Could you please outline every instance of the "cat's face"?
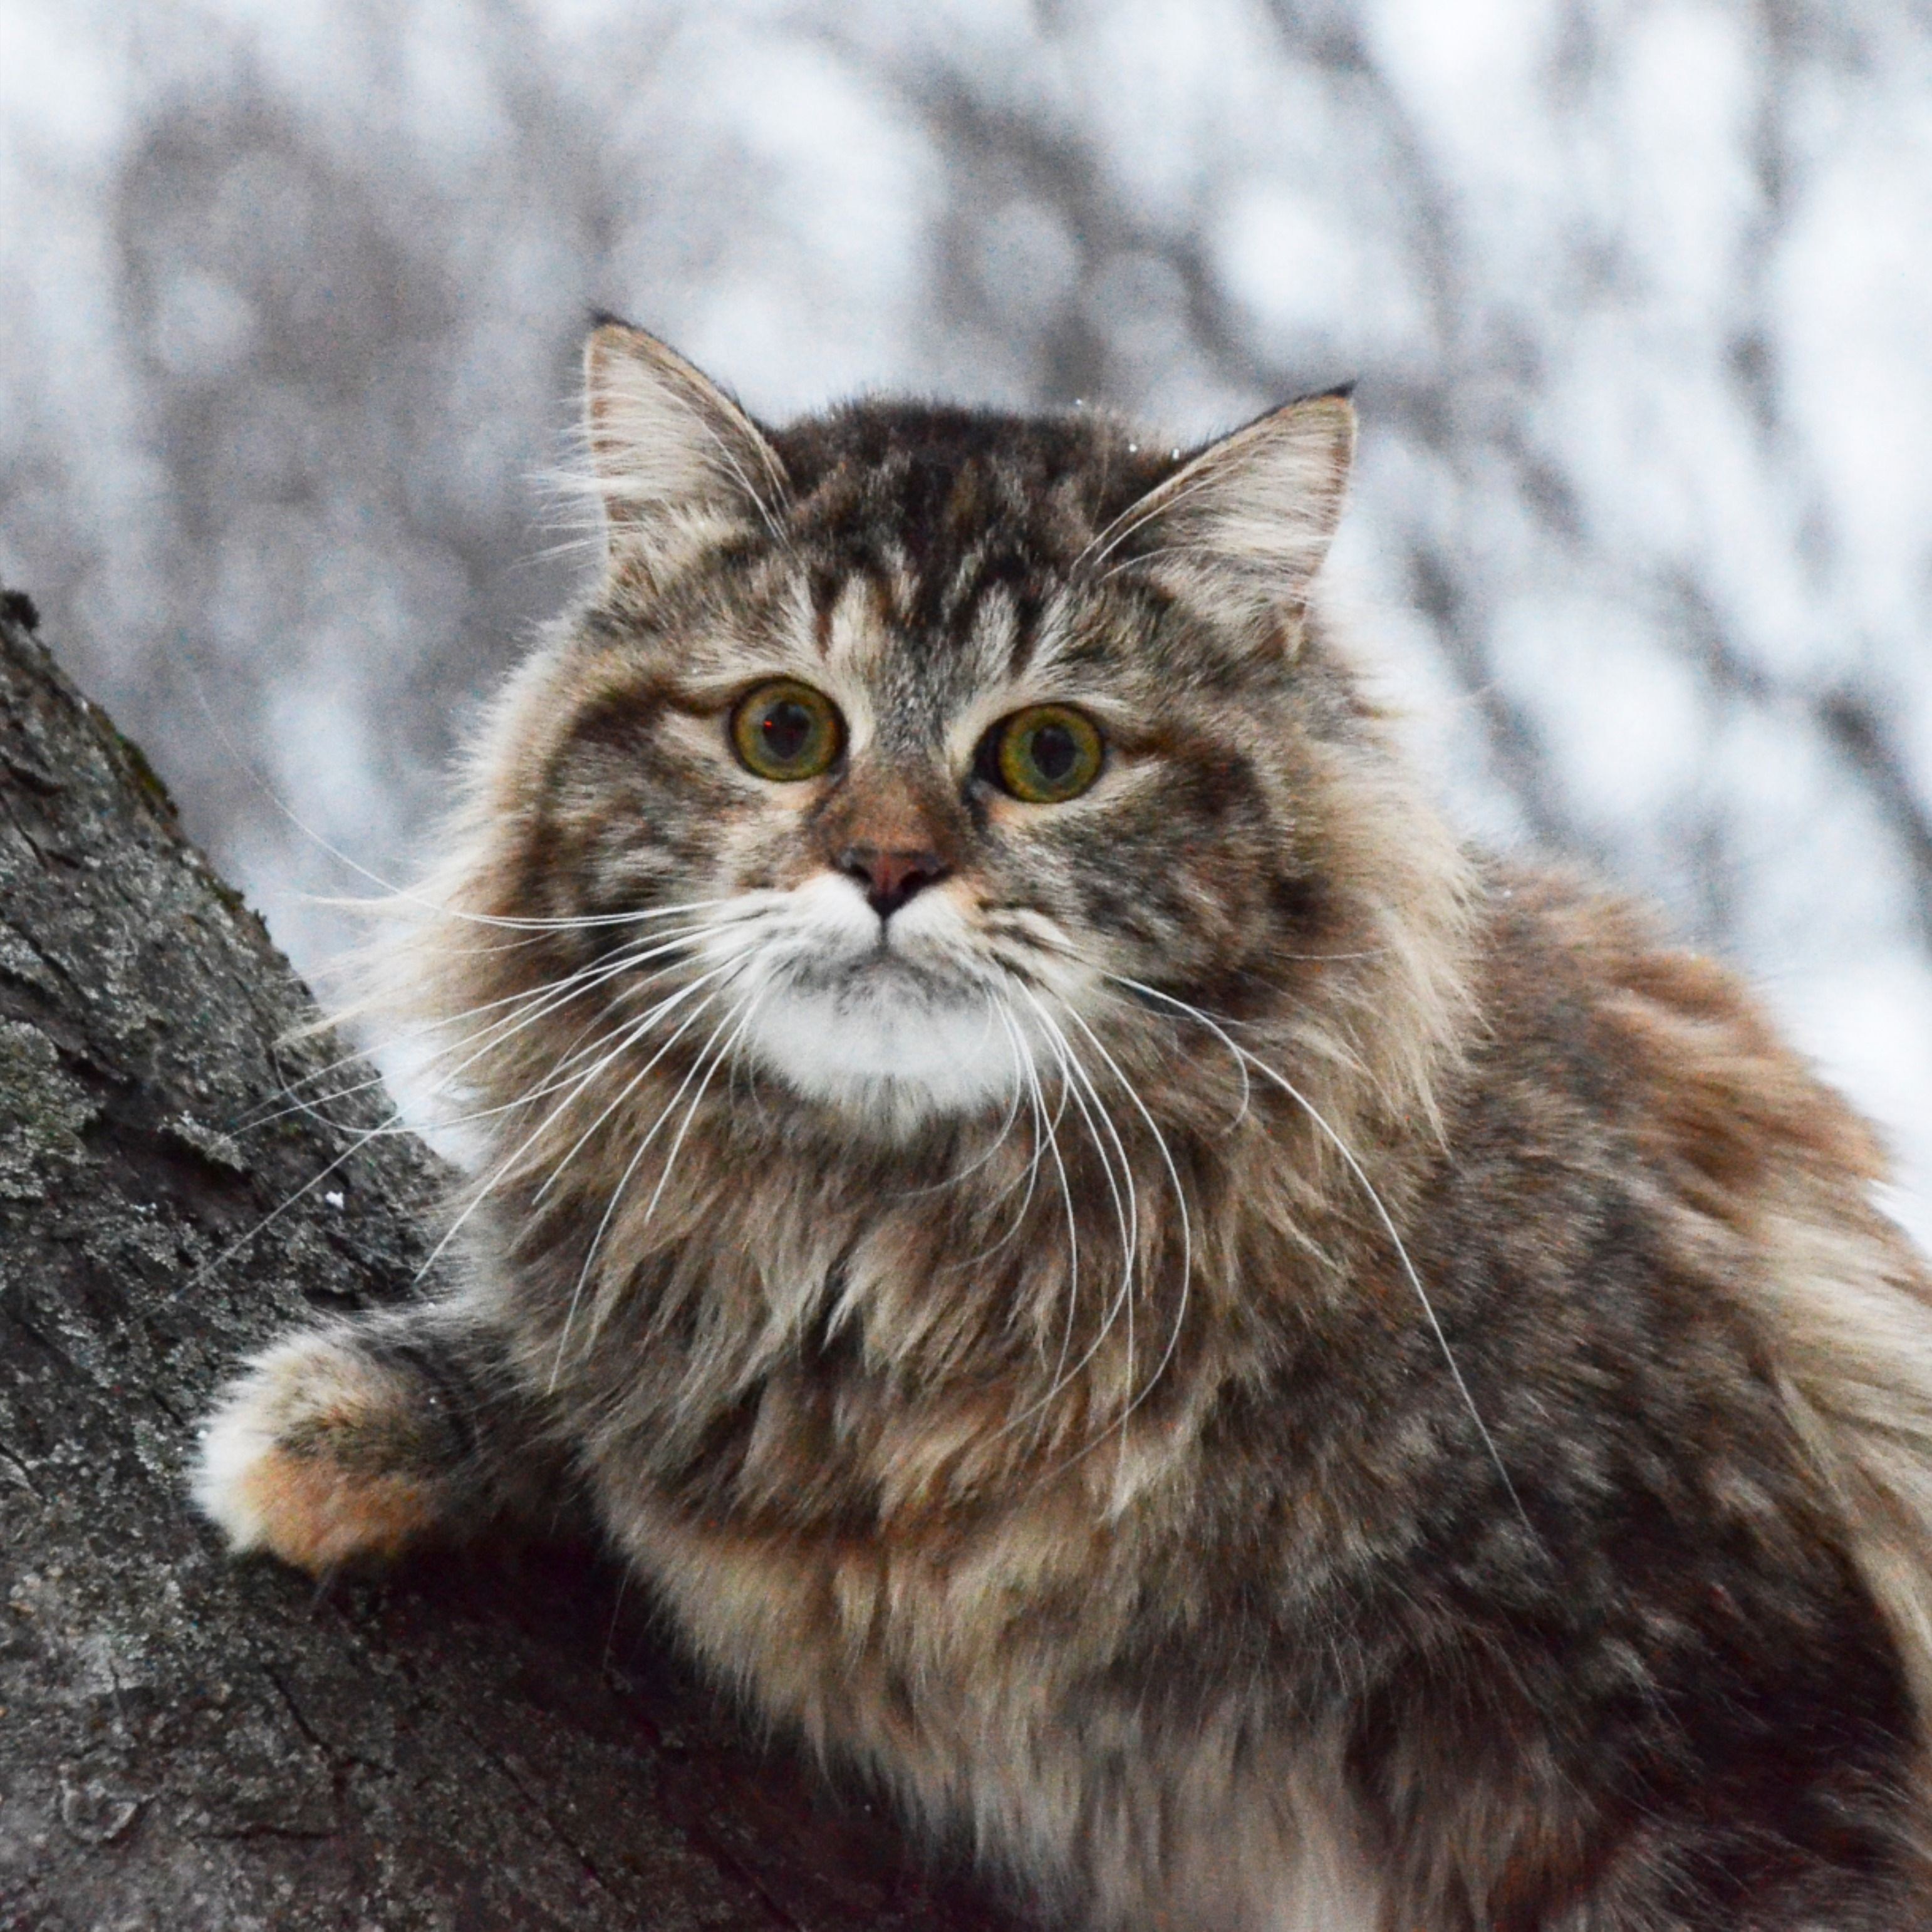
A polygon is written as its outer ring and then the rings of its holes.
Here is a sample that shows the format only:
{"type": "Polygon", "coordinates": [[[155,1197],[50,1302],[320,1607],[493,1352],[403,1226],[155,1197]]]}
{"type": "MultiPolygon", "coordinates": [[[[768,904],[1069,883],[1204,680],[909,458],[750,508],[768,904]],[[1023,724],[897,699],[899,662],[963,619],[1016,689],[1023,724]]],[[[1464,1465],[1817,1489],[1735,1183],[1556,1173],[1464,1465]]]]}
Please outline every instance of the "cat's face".
{"type": "Polygon", "coordinates": [[[1281,961],[1328,943],[1325,736],[1349,730],[1346,686],[1302,638],[1302,597],[1336,516],[1352,425],[1338,398],[1297,405],[1185,464],[1102,421],[1039,423],[934,410],[862,406],[768,436],[649,338],[607,328],[592,344],[591,423],[611,539],[604,590],[544,675],[545,728],[523,766],[524,912],[582,921],[607,955],[628,946],[673,1007],[640,1046],[684,1028],[682,1053],[746,1057],[796,1095],[890,1123],[1006,1107],[1127,1048],[1121,1024],[1147,985],[1236,1007],[1281,980],[1281,961]]]}

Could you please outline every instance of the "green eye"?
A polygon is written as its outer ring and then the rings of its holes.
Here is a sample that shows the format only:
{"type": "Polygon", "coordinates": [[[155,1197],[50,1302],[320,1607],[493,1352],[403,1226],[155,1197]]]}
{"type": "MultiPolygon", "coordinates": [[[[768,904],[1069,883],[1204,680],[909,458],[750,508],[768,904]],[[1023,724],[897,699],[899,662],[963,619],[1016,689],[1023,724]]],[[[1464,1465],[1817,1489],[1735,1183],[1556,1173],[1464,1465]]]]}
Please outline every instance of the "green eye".
{"type": "Polygon", "coordinates": [[[836,707],[820,693],[796,680],[779,680],[760,686],[742,700],[733,713],[730,728],[733,744],[742,764],[755,775],[772,782],[793,782],[818,776],[836,760],[842,746],[843,723],[836,707]]]}
{"type": "Polygon", "coordinates": [[[986,741],[990,776],[1010,794],[1027,802],[1046,804],[1065,802],[1087,790],[1099,776],[1104,760],[1104,743],[1098,729],[1082,713],[1064,706],[1050,704],[1028,707],[996,724],[986,741]]]}

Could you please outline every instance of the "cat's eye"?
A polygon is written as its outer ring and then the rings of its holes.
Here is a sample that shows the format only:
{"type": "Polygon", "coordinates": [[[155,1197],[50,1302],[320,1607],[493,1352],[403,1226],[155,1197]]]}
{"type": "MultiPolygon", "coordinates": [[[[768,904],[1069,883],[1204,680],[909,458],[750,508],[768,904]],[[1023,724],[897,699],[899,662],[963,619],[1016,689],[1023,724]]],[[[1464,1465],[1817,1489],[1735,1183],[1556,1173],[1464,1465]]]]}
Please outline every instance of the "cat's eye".
{"type": "Polygon", "coordinates": [[[1047,804],[1066,802],[1088,790],[1099,776],[1105,759],[1104,741],[1095,725],[1082,713],[1067,706],[1049,704],[1028,707],[999,722],[988,735],[982,752],[982,771],[1011,795],[1026,802],[1047,804]]]}
{"type": "Polygon", "coordinates": [[[822,694],[796,680],[778,680],[758,686],[740,702],[731,718],[731,737],[736,754],[746,768],[760,778],[781,782],[803,780],[821,775],[836,760],[843,745],[843,724],[837,709],[822,694]]]}

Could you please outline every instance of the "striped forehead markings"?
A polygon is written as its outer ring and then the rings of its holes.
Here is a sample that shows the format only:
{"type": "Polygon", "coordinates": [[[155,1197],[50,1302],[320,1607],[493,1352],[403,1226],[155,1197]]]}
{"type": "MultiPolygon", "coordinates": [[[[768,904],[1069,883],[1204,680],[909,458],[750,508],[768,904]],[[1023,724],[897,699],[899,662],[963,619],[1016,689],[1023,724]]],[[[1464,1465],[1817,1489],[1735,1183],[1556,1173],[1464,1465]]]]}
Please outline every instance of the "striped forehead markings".
{"type": "Polygon", "coordinates": [[[856,669],[874,664],[894,643],[910,645],[914,659],[936,667],[950,659],[986,678],[1011,674],[1024,666],[1034,646],[1042,598],[1011,562],[974,554],[960,560],[944,584],[936,586],[933,579],[865,565],[814,570],[808,587],[812,644],[821,662],[836,657],[856,669]]]}
{"type": "Polygon", "coordinates": [[[814,638],[820,658],[829,661],[835,656],[860,670],[877,663],[893,627],[890,586],[875,569],[850,567],[842,571],[815,573],[813,585],[814,638]]]}

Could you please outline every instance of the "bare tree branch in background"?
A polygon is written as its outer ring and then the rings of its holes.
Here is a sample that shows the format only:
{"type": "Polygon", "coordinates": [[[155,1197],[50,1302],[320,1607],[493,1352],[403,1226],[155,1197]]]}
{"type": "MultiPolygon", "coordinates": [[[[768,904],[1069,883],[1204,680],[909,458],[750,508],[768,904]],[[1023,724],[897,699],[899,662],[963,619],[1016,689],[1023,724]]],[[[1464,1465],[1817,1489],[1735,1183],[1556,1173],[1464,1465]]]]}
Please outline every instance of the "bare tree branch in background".
{"type": "Polygon", "coordinates": [[[338,880],[242,769],[256,764],[301,819],[380,871],[399,866],[430,807],[454,726],[572,582],[529,477],[554,460],[584,314],[608,304],[666,331],[770,414],[860,382],[1054,407],[1104,403],[1198,435],[1298,390],[1357,376],[1367,429],[1353,532],[1358,578],[1391,613],[1383,645],[1460,812],[1483,836],[1561,847],[1664,901],[1680,927],[1764,975],[1798,1034],[1902,1136],[1922,1201],[1932,1193],[1932,272],[1911,239],[1932,225],[1932,18],[1893,0],[1556,0],[1454,21],[1424,0],[1210,0],[1190,9],[1064,3],[1001,15],[950,4],[545,8],[497,0],[453,22],[416,0],[366,1],[305,25],[204,0],[136,26],[46,8],[50,44],[113,46],[116,130],[92,146],[62,124],[21,140],[23,223],[8,267],[38,320],[0,380],[0,559],[76,635],[87,675],[150,742],[202,831],[310,958],[343,932],[299,888],[338,880]]]}

